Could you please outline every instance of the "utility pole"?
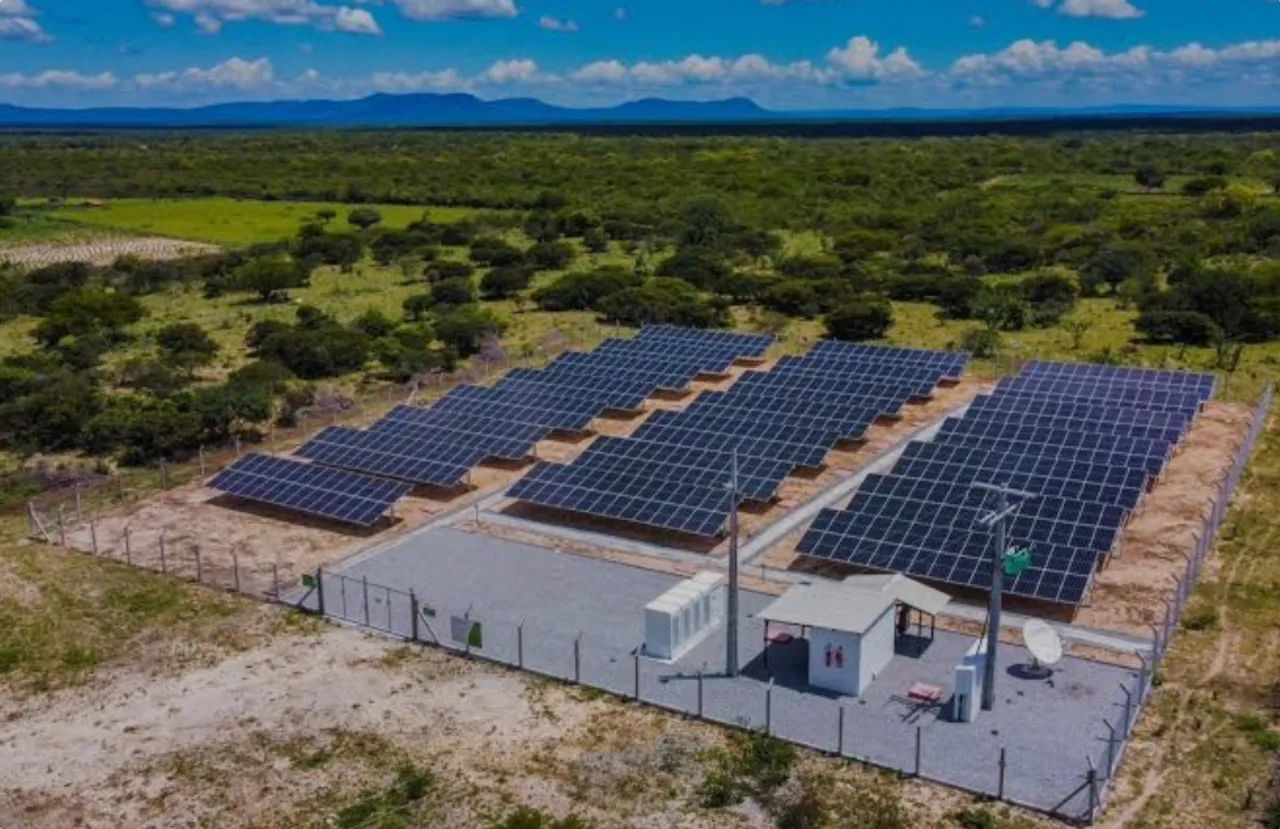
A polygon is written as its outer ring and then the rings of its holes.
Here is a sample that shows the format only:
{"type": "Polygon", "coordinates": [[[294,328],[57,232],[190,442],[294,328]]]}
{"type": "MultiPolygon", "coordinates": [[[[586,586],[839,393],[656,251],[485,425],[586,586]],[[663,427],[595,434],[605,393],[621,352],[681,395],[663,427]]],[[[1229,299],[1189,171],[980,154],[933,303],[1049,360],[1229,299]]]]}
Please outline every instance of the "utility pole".
{"type": "Polygon", "coordinates": [[[738,457],[736,448],[732,451],[731,478],[726,487],[729,493],[728,507],[729,515],[729,560],[727,606],[726,651],[725,672],[728,677],[735,677],[739,674],[738,659],[738,617],[739,613],[738,578],[738,508],[740,499],[738,469],[738,457]]]}
{"type": "Polygon", "coordinates": [[[1001,620],[1005,556],[1008,548],[1007,539],[1007,521],[1014,516],[1025,500],[1038,497],[1034,494],[1002,485],[974,483],[973,488],[996,493],[996,503],[993,511],[979,518],[977,523],[981,526],[994,529],[994,541],[991,553],[991,580],[987,626],[987,640],[981,706],[982,710],[993,710],[995,698],[996,668],[1001,620]],[[1012,505],[1009,501],[1010,495],[1024,499],[1012,505]]]}

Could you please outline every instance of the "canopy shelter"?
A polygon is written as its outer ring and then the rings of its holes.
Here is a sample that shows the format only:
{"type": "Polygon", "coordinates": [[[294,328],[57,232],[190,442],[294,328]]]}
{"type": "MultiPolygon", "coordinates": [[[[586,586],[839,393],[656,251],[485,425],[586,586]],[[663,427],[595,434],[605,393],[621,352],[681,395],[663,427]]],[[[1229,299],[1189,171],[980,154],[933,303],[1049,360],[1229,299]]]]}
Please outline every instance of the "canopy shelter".
{"type": "Polygon", "coordinates": [[[766,659],[769,645],[790,637],[772,637],[770,627],[773,622],[798,627],[809,645],[809,685],[855,695],[859,695],[894,656],[898,639],[909,633],[912,612],[916,613],[918,633],[922,641],[924,616],[930,617],[930,640],[934,634],[936,616],[951,600],[946,594],[899,574],[849,577],[842,581],[818,580],[796,584],[757,615],[764,623],[766,659]]]}

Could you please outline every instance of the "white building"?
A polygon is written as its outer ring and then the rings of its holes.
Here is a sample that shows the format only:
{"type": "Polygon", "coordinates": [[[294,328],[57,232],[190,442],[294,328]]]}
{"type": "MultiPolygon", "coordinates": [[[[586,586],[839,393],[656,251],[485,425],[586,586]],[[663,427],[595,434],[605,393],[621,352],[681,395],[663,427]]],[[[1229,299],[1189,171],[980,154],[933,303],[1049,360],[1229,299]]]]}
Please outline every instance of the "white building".
{"type": "Polygon", "coordinates": [[[645,655],[660,660],[675,661],[693,647],[725,620],[724,586],[727,578],[721,574],[705,571],[677,584],[647,605],[645,609],[645,655]]]}
{"type": "Polygon", "coordinates": [[[894,657],[897,637],[912,610],[935,617],[951,599],[946,594],[901,575],[850,576],[843,581],[819,580],[797,584],[757,615],[765,622],[765,638],[768,642],[770,623],[779,623],[801,628],[801,637],[808,641],[808,681],[811,686],[851,696],[860,696],[894,657]]]}

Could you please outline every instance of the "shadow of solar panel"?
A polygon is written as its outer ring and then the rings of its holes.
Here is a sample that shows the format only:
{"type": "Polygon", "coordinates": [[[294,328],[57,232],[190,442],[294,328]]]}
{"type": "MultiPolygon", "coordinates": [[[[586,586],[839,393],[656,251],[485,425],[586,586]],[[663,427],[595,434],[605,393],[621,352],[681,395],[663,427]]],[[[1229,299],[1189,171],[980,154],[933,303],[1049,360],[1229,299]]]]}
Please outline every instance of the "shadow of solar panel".
{"type": "Polygon", "coordinates": [[[212,488],[240,498],[344,523],[367,527],[382,516],[394,502],[408,493],[412,487],[406,484],[372,478],[328,467],[258,454],[249,454],[215,476],[208,485],[212,488]]]}
{"type": "Polygon", "coordinates": [[[1194,392],[1204,400],[1210,399],[1216,388],[1217,378],[1212,374],[1160,370],[1147,368],[1040,361],[1029,361],[1021,371],[1022,376],[1050,378],[1071,382],[1101,380],[1113,383],[1123,383],[1137,386],[1194,392]]]}
{"type": "Polygon", "coordinates": [[[709,538],[717,536],[727,518],[727,494],[719,487],[673,486],[670,482],[650,480],[544,463],[538,465],[508,491],[509,496],[529,503],[709,538]]]}
{"type": "Polygon", "coordinates": [[[343,427],[331,427],[324,430],[297,450],[298,455],[322,464],[411,482],[418,485],[453,487],[461,485],[474,465],[485,458],[487,450],[447,444],[426,445],[391,434],[364,432],[343,427]]]}

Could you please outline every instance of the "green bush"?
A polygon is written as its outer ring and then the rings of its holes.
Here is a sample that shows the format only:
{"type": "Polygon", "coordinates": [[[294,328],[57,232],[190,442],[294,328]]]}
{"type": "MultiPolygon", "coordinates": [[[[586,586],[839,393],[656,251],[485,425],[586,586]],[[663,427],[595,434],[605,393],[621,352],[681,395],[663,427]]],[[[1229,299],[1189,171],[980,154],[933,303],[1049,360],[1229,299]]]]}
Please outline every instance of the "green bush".
{"type": "Polygon", "coordinates": [[[998,355],[1003,345],[1003,338],[998,331],[988,328],[973,328],[964,332],[955,345],[958,350],[970,352],[976,359],[991,359],[998,355]]]}
{"type": "Polygon", "coordinates": [[[542,311],[586,310],[595,307],[604,297],[627,288],[639,287],[643,282],[643,278],[630,271],[617,267],[606,267],[587,272],[576,272],[563,275],[550,284],[534,292],[532,298],[542,311]]]}
{"type": "Polygon", "coordinates": [[[1207,345],[1221,338],[1222,332],[1218,325],[1208,316],[1200,312],[1175,310],[1176,311],[1149,311],[1140,315],[1134,323],[1136,330],[1152,343],[1184,343],[1190,345],[1207,345]]]}
{"type": "Polygon", "coordinates": [[[826,318],[825,324],[828,335],[836,340],[859,341],[882,338],[888,333],[893,321],[892,305],[885,299],[878,297],[867,297],[844,304],[833,310],[826,318]]]}

